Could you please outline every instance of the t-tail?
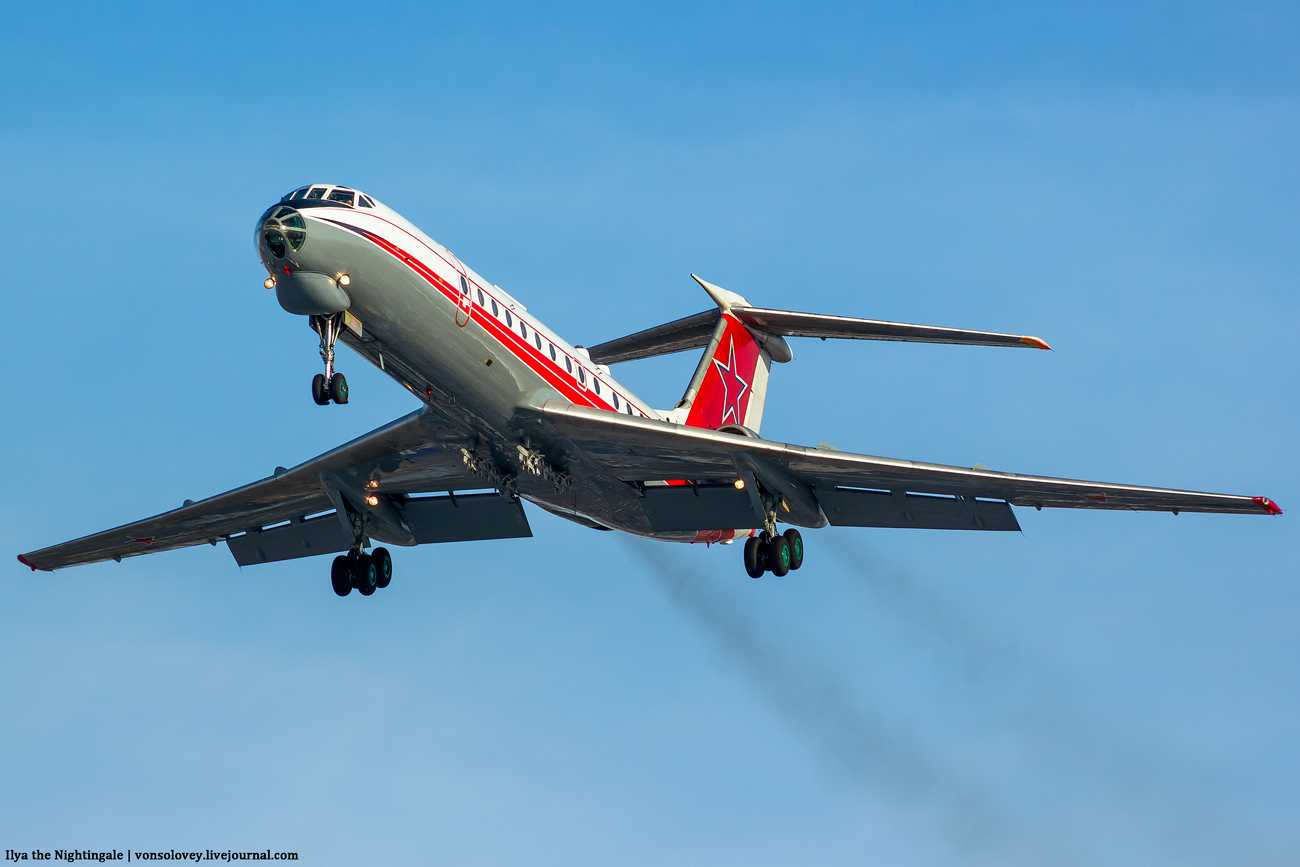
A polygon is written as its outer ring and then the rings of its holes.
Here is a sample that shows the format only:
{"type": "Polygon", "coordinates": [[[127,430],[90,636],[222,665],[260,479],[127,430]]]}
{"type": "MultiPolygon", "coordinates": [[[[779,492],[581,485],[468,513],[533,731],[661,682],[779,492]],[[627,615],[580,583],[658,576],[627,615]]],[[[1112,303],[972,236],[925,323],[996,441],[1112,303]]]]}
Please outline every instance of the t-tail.
{"type": "Polygon", "coordinates": [[[719,315],[708,344],[685,394],[673,412],[674,418],[691,427],[718,429],[731,425],[743,427],[757,433],[760,429],[772,360],[789,361],[793,355],[783,337],[752,331],[731,312],[732,308],[752,307],[744,298],[692,275],[718,304],[719,315]]]}
{"type": "Polygon", "coordinates": [[[760,431],[771,364],[791,361],[794,355],[785,337],[807,337],[876,340],[1050,349],[1047,343],[1036,337],[754,307],[746,298],[692,275],[715,302],[715,308],[592,347],[588,352],[595,363],[611,364],[704,347],[704,353],[684,396],[668,416],[672,421],[694,427],[716,429],[736,425],[756,434],[760,431]]]}

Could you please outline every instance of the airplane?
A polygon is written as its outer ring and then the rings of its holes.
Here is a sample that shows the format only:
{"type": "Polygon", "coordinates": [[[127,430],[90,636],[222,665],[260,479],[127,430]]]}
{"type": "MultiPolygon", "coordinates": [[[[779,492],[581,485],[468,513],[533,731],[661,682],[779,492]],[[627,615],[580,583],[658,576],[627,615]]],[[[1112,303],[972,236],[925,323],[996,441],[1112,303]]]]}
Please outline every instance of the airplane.
{"type": "Polygon", "coordinates": [[[569,344],[500,286],[490,283],[396,212],[360,189],[313,183],[289,192],[257,218],[255,245],[281,308],[305,319],[318,337],[323,368],[311,381],[312,399],[320,405],[348,403],[348,381],[335,365],[339,340],[409,391],[422,408],[293,468],[277,467],[268,478],[122,526],[18,556],[20,563],[42,571],[223,541],[240,567],[332,553],[331,584],[336,595],[371,595],[392,581],[392,556],[386,547],[532,536],[522,500],[586,527],[681,543],[730,544],[743,539],[743,563],[750,577],[784,576],[804,563],[804,543],[799,530],[830,526],[1019,531],[1012,506],[1281,515],[1282,510],[1268,497],[1215,494],[1035,476],[855,454],[822,443],[810,448],[763,439],[760,433],[771,367],[794,359],[788,337],[854,339],[1051,349],[1037,337],[911,324],[756,307],[744,297],[691,274],[714,304],[702,312],[589,347],[569,344]],[[670,410],[654,410],[613,377],[609,365],[704,348],[681,400],[670,410]]]}

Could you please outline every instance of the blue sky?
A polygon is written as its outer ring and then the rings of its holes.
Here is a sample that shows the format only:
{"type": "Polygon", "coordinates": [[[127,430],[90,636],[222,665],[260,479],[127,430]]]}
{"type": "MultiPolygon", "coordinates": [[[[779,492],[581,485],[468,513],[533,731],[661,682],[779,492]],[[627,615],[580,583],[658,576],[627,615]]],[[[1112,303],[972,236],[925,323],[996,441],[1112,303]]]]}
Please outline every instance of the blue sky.
{"type": "MultiPolygon", "coordinates": [[[[10,207],[2,210],[6,395],[0,443],[10,467],[0,537],[11,558],[0,583],[0,833],[6,847],[296,849],[307,864],[1287,864],[1300,854],[1293,818],[1300,808],[1300,591],[1295,518],[1019,511],[1024,535],[832,530],[809,535],[806,567],[783,579],[748,580],[736,549],[653,545],[592,532],[530,509],[535,539],[399,550],[393,586],[367,600],[332,596],[325,560],[238,569],[224,548],[203,548],[34,576],[11,555],[174,507],[298,462],[415,408],[403,389],[344,353],[353,402],[323,410],[309,401],[316,338],[266,292],[251,238],[254,218],[283,192],[313,180],[355,184],[393,206],[576,343],[589,344],[706,308],[691,271],[764,305],[1041,335],[1055,352],[805,341],[773,376],[763,433],[778,440],[999,469],[1270,496],[1300,509],[1296,446],[1299,16],[1291,4],[671,5],[649,8],[514,5],[479,9],[378,3],[4,7],[0,12],[0,155],[10,207]]],[[[658,407],[676,401],[696,360],[685,355],[622,366],[615,374],[658,407]]]]}

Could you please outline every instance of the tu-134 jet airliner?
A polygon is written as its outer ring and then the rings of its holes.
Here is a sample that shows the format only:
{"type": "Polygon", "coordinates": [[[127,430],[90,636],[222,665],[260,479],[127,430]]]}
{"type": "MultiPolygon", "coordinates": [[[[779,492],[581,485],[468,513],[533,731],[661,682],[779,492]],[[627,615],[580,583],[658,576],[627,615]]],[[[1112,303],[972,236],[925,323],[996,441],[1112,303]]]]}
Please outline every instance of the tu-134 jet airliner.
{"type": "Polygon", "coordinates": [[[501,287],[490,283],[396,212],[358,189],[318,183],[293,190],[261,215],[255,227],[255,244],[281,308],[306,320],[319,337],[323,369],[310,384],[316,404],[347,404],[349,385],[334,363],[339,340],[419,398],[423,408],[320,456],[251,484],[130,524],[18,556],[31,569],[48,570],[224,540],[239,566],[335,553],[330,576],[335,593],[371,595],[392,580],[392,557],[386,547],[531,536],[522,500],[584,526],[676,542],[728,543],[743,539],[743,565],[750,576],[784,575],[804,562],[804,542],[798,529],[834,526],[1018,531],[1013,506],[1279,515],[1281,510],[1271,499],[1060,479],[892,459],[765,440],[760,433],[771,366],[794,359],[787,337],[817,337],[1050,349],[1035,337],[769,309],[693,275],[713,303],[706,311],[587,348],[567,343],[501,287]],[[670,410],[654,410],[612,377],[609,365],[700,348],[704,351],[680,401],[670,410]]]}

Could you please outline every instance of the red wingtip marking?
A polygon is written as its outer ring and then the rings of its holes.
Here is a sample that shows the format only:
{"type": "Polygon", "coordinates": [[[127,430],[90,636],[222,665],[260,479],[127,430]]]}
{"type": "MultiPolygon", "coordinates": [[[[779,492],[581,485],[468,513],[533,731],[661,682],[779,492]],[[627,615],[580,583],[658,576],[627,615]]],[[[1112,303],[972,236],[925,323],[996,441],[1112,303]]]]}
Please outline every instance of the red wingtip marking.
{"type": "Polygon", "coordinates": [[[1262,509],[1271,515],[1279,515],[1283,514],[1283,510],[1273,501],[1266,497],[1253,497],[1252,501],[1258,505],[1262,509]]]}
{"type": "Polygon", "coordinates": [[[1051,347],[1046,342],[1039,338],[1031,336],[1024,336],[1020,338],[1021,342],[1034,348],[1051,351],[1051,347]]]}
{"type": "Polygon", "coordinates": [[[41,571],[52,572],[52,570],[37,566],[26,559],[24,555],[18,555],[17,558],[21,563],[27,566],[34,571],[41,571]]]}

